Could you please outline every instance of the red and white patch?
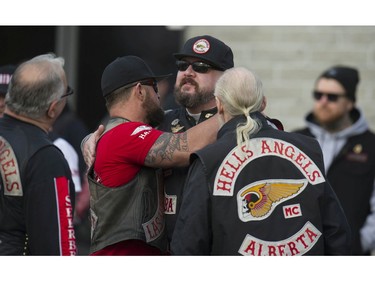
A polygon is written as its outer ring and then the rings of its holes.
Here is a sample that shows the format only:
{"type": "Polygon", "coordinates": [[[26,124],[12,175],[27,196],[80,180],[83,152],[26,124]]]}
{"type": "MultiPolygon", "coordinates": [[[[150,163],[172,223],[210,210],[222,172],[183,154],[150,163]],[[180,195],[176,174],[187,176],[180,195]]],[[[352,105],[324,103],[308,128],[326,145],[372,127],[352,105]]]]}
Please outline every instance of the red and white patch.
{"type": "Polygon", "coordinates": [[[171,195],[165,194],[165,208],[164,213],[170,215],[176,214],[177,198],[177,196],[175,195],[171,195]]]}
{"type": "Polygon", "coordinates": [[[193,45],[193,51],[196,53],[200,54],[204,54],[208,52],[210,48],[210,43],[205,39],[198,39],[193,45]]]}
{"type": "MultiPolygon", "coordinates": [[[[160,237],[163,232],[165,227],[164,214],[164,193],[162,189],[158,183],[157,187],[158,197],[158,204],[157,209],[153,217],[148,221],[142,224],[143,229],[145,234],[146,242],[148,243],[153,241],[160,237]]],[[[158,174],[159,178],[158,182],[162,182],[162,174],[160,173],[158,174]]]]}
{"type": "Polygon", "coordinates": [[[291,205],[283,206],[283,210],[284,216],[286,219],[291,218],[302,216],[302,213],[301,209],[300,204],[295,204],[291,205]]]}
{"type": "Polygon", "coordinates": [[[299,256],[304,255],[313,248],[313,247],[322,235],[322,234],[311,222],[307,222],[299,231],[292,236],[286,239],[278,241],[268,241],[262,240],[248,234],[246,235],[238,252],[242,255],[251,256],[299,256]]]}
{"type": "Polygon", "coordinates": [[[73,222],[73,210],[70,197],[69,190],[69,180],[65,177],[59,177],[55,179],[55,189],[57,208],[57,213],[59,225],[60,239],[59,243],[61,255],[66,256],[73,255],[77,254],[76,240],[73,222]]]}
{"type": "MultiPolygon", "coordinates": [[[[13,196],[23,196],[23,191],[22,186],[19,169],[16,157],[12,147],[10,145],[3,137],[0,137],[0,170],[3,182],[4,188],[4,195],[13,196]]],[[[0,188],[1,191],[1,185],[0,188]]]]}
{"type": "Polygon", "coordinates": [[[262,157],[273,156],[279,157],[292,163],[297,168],[298,168],[310,184],[316,185],[325,181],[323,174],[315,163],[302,151],[294,145],[285,141],[271,138],[256,138],[250,140],[248,147],[236,147],[230,151],[221,164],[217,172],[214,184],[213,196],[233,196],[234,188],[238,176],[244,167],[252,161],[262,157]]]}

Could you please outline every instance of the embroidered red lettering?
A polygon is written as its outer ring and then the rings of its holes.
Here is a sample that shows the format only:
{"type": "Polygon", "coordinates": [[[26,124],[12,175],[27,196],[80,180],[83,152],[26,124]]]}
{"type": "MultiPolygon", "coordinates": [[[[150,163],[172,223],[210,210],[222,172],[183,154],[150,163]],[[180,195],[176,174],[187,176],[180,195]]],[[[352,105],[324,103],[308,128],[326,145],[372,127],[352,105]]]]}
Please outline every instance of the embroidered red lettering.
{"type": "Polygon", "coordinates": [[[322,234],[311,222],[307,222],[300,230],[289,238],[278,241],[267,241],[256,238],[248,234],[246,235],[238,252],[243,255],[260,256],[268,255],[271,256],[288,256],[303,255],[310,251],[318,241],[322,234]]]}
{"type": "Polygon", "coordinates": [[[145,230],[146,240],[148,242],[150,242],[154,240],[159,237],[162,232],[164,228],[164,226],[163,213],[159,210],[158,210],[154,217],[148,222],[144,224],[143,223],[144,232],[145,230]]]}
{"type": "Polygon", "coordinates": [[[61,255],[76,255],[77,251],[76,244],[74,227],[73,222],[73,211],[70,198],[69,191],[69,180],[65,177],[59,177],[55,179],[55,188],[58,211],[59,220],[60,242],[60,247],[61,255]]]}
{"type": "Polygon", "coordinates": [[[158,197],[158,204],[157,209],[154,215],[150,220],[145,223],[142,224],[143,229],[145,233],[146,241],[146,242],[150,242],[158,238],[163,233],[165,225],[164,218],[164,211],[165,205],[162,203],[166,202],[164,200],[164,194],[161,187],[159,186],[157,187],[158,197]]]}
{"type": "Polygon", "coordinates": [[[290,218],[302,216],[301,207],[300,209],[300,204],[297,204],[293,205],[283,206],[283,211],[285,219],[286,218],[290,218]]]}
{"type": "Polygon", "coordinates": [[[4,187],[4,194],[10,196],[22,196],[23,194],[22,186],[20,176],[17,160],[14,152],[12,148],[8,142],[2,137],[0,137],[0,170],[3,183],[4,187]]]}
{"type": "Polygon", "coordinates": [[[220,165],[215,177],[213,193],[214,196],[233,196],[233,192],[237,177],[245,166],[250,162],[262,157],[273,156],[279,157],[289,161],[301,171],[310,184],[315,185],[325,181],[323,175],[317,165],[303,152],[293,144],[280,140],[268,138],[256,138],[250,140],[248,146],[236,147],[231,150],[220,165]]]}
{"type": "Polygon", "coordinates": [[[167,214],[176,214],[176,208],[177,200],[177,196],[173,195],[169,195],[165,194],[165,200],[164,213],[167,214]]]}

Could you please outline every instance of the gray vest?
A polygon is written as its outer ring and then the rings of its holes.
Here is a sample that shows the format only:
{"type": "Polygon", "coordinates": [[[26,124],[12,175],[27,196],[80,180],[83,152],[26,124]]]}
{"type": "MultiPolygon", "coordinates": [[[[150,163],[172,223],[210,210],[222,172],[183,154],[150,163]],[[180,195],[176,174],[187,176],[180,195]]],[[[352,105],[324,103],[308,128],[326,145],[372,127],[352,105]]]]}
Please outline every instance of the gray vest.
{"type": "MultiPolygon", "coordinates": [[[[167,243],[165,231],[164,212],[164,195],[161,169],[143,167],[133,180],[122,186],[114,188],[107,187],[96,182],[93,176],[93,169],[91,168],[88,175],[90,194],[91,237],[91,242],[90,253],[97,251],[117,242],[132,239],[136,239],[144,241],[151,245],[156,247],[163,251],[167,251],[167,243]]],[[[125,121],[121,119],[112,121],[109,128],[107,125],[106,131],[125,121]]]]}

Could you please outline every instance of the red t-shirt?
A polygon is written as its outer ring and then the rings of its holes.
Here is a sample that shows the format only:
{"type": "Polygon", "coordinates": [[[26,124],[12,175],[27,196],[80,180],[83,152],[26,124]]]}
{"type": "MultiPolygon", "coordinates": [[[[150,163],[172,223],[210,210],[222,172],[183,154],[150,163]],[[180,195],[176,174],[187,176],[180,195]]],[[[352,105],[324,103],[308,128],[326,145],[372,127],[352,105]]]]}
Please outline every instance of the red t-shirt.
{"type": "MultiPolygon", "coordinates": [[[[155,129],[143,123],[137,122],[127,122],[117,126],[106,133],[100,140],[97,145],[96,160],[94,164],[94,170],[97,177],[96,180],[105,186],[115,188],[123,185],[132,180],[144,164],[145,158],[150,149],[157,139],[163,132],[155,129]]],[[[108,246],[92,254],[94,255],[161,255],[160,250],[140,240],[127,240],[108,246]]]]}
{"type": "Polygon", "coordinates": [[[94,165],[94,169],[97,176],[96,180],[102,184],[109,187],[117,187],[125,184],[132,180],[144,164],[145,157],[156,140],[163,132],[155,129],[143,123],[137,122],[127,122],[117,126],[105,134],[98,143],[96,156],[96,160],[94,165]]]}

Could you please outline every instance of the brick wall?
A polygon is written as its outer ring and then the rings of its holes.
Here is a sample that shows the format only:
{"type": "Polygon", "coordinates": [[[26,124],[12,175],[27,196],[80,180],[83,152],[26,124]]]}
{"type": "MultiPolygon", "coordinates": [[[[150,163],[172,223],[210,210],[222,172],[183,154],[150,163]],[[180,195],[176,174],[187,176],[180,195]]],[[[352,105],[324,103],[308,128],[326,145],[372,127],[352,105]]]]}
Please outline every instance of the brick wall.
{"type": "Polygon", "coordinates": [[[243,66],[253,70],[261,77],[268,101],[266,113],[270,116],[280,119],[288,131],[304,125],[304,117],[312,106],[311,90],[316,79],[322,71],[335,64],[344,64],[358,68],[361,80],[357,89],[357,104],[363,111],[368,121],[370,128],[375,131],[375,26],[189,26],[184,29],[186,39],[198,35],[208,34],[219,38],[231,47],[234,53],[236,66],[243,66]]]}

